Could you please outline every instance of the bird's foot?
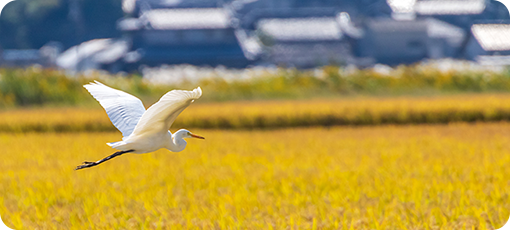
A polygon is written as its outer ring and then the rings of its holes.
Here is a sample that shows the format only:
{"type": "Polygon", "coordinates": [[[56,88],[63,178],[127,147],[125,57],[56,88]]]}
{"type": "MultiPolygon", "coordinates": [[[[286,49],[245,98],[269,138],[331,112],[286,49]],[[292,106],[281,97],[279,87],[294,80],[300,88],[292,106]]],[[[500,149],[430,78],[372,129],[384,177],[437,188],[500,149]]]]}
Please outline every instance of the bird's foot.
{"type": "Polygon", "coordinates": [[[75,168],[75,170],[77,170],[90,167],[97,165],[97,163],[95,162],[86,162],[88,161],[84,162],[83,161],[82,165],[80,165],[75,168]]]}

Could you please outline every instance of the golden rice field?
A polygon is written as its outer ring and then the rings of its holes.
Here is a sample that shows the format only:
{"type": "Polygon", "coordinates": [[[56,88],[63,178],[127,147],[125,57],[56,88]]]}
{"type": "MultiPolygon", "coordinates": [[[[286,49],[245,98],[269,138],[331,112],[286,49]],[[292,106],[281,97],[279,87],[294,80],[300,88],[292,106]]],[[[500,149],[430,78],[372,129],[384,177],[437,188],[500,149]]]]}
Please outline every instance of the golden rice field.
{"type": "MultiPolygon", "coordinates": [[[[510,215],[510,122],[494,123],[453,123],[446,125],[416,125],[361,127],[305,128],[270,130],[190,130],[206,137],[206,140],[189,140],[187,149],[180,153],[164,151],[141,155],[127,154],[93,168],[77,171],[72,170],[84,160],[96,160],[113,152],[104,142],[119,140],[120,133],[0,133],[1,158],[0,165],[0,214],[7,225],[17,229],[407,229],[494,229],[502,226],[510,215]]],[[[190,107],[187,115],[205,108],[197,104],[190,107]]],[[[219,112],[228,116],[228,110],[219,112]]]]}
{"type": "MultiPolygon", "coordinates": [[[[495,121],[510,121],[510,94],[475,94],[428,97],[359,97],[304,100],[250,101],[246,101],[215,103],[196,103],[187,108],[177,120],[174,127],[212,128],[235,129],[275,128],[315,126],[350,125],[412,124],[426,124],[458,122],[495,121]]],[[[80,131],[115,131],[104,111],[98,104],[91,108],[61,108],[17,109],[0,111],[0,132],[27,132],[31,131],[42,132],[55,131],[59,132],[80,131]]]]}

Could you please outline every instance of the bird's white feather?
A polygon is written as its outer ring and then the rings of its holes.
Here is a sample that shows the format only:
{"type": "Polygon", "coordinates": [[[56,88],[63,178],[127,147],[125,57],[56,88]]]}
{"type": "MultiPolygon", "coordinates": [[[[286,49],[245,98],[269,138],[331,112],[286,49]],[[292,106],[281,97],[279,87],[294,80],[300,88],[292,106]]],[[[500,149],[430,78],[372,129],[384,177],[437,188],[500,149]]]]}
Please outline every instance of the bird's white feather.
{"type": "Polygon", "coordinates": [[[121,132],[124,137],[128,137],[133,131],[146,110],[141,100],[134,96],[119,90],[114,89],[103,84],[97,81],[95,81],[84,86],[90,93],[101,105],[105,110],[114,126],[121,132]]]}
{"type": "Polygon", "coordinates": [[[145,135],[163,132],[168,132],[168,131],[178,115],[195,100],[199,98],[202,94],[201,88],[199,87],[192,91],[178,90],[173,90],[167,93],[157,102],[150,107],[148,109],[143,115],[133,131],[133,136],[145,136],[145,135]]]}

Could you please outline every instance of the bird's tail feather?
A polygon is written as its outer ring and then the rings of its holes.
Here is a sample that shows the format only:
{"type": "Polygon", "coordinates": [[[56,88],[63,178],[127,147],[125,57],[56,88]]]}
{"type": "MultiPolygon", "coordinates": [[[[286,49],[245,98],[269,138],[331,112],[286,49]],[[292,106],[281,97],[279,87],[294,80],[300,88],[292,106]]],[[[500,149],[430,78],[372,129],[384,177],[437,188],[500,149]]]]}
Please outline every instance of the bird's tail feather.
{"type": "Polygon", "coordinates": [[[113,148],[116,148],[122,145],[127,144],[123,141],[120,141],[116,142],[111,142],[106,144],[113,148]]]}

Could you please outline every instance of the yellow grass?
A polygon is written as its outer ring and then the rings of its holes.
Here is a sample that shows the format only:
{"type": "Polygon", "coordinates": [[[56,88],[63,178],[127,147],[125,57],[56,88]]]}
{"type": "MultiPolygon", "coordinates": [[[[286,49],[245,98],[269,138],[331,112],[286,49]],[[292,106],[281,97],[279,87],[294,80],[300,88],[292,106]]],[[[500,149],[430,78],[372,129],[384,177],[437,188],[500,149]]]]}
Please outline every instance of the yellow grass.
{"type": "Polygon", "coordinates": [[[207,137],[205,141],[189,140],[187,149],[179,154],[162,151],[141,155],[127,154],[91,169],[73,171],[74,167],[85,160],[96,160],[113,152],[104,142],[119,140],[119,133],[74,133],[60,134],[50,133],[0,134],[1,157],[0,166],[0,214],[5,222],[16,229],[491,229],[503,226],[510,214],[509,192],[510,164],[510,123],[492,123],[488,124],[453,124],[442,126],[386,126],[355,128],[313,128],[270,131],[231,131],[191,130],[207,137]]]}
{"type": "Polygon", "coordinates": [[[437,123],[445,123],[459,121],[496,121],[510,119],[510,94],[473,94],[471,95],[461,95],[434,97],[365,97],[307,100],[297,100],[261,102],[238,102],[199,104],[190,106],[176,122],[176,126],[185,127],[228,128],[240,128],[291,127],[317,125],[367,125],[392,124],[437,123]]]}
{"type": "MultiPolygon", "coordinates": [[[[233,129],[311,126],[350,125],[407,124],[432,123],[443,123],[463,121],[467,122],[480,121],[493,121],[510,120],[510,94],[474,94],[466,95],[431,97],[408,97],[386,98],[364,97],[308,100],[258,101],[229,102],[219,103],[194,103],[178,117],[174,127],[215,128],[229,128],[233,129]]],[[[57,109],[53,108],[7,110],[0,112],[0,132],[55,131],[115,131],[104,111],[98,103],[95,107],[78,109],[64,108],[57,109]]]]}

